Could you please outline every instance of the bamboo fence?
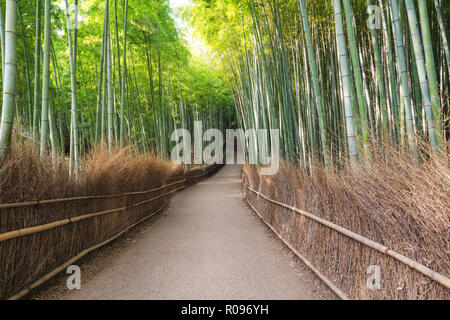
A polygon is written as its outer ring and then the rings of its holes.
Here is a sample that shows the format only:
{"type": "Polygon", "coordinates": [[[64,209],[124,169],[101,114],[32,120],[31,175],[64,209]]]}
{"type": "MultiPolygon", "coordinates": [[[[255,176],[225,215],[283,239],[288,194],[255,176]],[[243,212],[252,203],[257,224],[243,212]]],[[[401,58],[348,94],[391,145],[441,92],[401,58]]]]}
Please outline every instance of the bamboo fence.
{"type": "MultiPolygon", "coordinates": [[[[275,200],[270,198],[247,185],[247,189],[259,197],[271,203],[297,213],[305,217],[329,228],[347,237],[360,243],[385,255],[393,258],[399,262],[415,270],[446,288],[450,290],[450,279],[439,273],[403,255],[391,249],[386,246],[358,234],[317,216],[302,210],[275,200]]],[[[306,265],[312,269],[336,294],[342,298],[340,290],[336,293],[335,286],[330,281],[320,274],[321,273],[308,262],[289,244],[275,231],[273,227],[268,224],[256,210],[252,204],[247,200],[248,203],[257,214],[277,235],[300,259],[304,261],[306,265]]]]}
{"type": "MultiPolygon", "coordinates": [[[[168,180],[181,179],[149,190],[108,195],[82,196],[66,198],[43,200],[37,200],[18,203],[0,204],[0,209],[18,209],[27,207],[38,208],[44,205],[73,202],[81,200],[91,200],[121,198],[125,198],[126,205],[116,208],[88,213],[36,226],[28,227],[10,231],[0,234],[0,246],[6,242],[15,240],[42,233],[42,237],[36,238],[40,241],[46,237],[45,232],[49,232],[64,226],[76,225],[81,222],[90,220],[96,218],[122,212],[125,213],[139,207],[143,207],[159,200],[163,200],[167,197],[187,187],[187,182],[196,180],[209,175],[218,169],[221,165],[214,165],[207,167],[195,170],[191,173],[203,172],[203,173],[190,176],[189,171],[183,176],[172,177],[168,180]],[[134,203],[130,203],[128,196],[144,196],[159,191],[164,191],[160,194],[134,203]],[[176,187],[171,190],[166,190],[171,187],[176,187]]],[[[33,290],[52,278],[73,263],[89,253],[109,243],[135,226],[155,215],[165,207],[165,202],[149,215],[147,214],[141,219],[124,228],[117,233],[105,240],[86,249],[84,249],[61,265],[37,279],[30,277],[30,279],[25,279],[26,284],[19,287],[15,288],[15,284],[11,284],[14,289],[3,288],[4,291],[13,293],[8,299],[19,299],[25,296],[33,290]],[[32,284],[28,284],[31,280],[32,284]],[[16,290],[20,290],[17,294],[16,290]]],[[[10,259],[14,260],[17,252],[20,248],[15,243],[9,242],[11,255],[2,257],[6,263],[10,259]]],[[[0,299],[2,295],[2,286],[9,281],[0,278],[0,299]]],[[[28,241],[37,241],[35,238],[28,241]]],[[[90,235],[82,235],[86,238],[90,235]]],[[[72,228],[72,232],[77,230],[72,228]]]]}

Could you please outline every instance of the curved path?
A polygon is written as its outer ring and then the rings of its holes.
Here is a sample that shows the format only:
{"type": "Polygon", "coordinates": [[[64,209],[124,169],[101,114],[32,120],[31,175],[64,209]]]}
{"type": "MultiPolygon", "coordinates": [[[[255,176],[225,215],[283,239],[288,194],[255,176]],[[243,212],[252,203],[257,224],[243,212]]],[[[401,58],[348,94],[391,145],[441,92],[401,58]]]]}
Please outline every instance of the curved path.
{"type": "Polygon", "coordinates": [[[147,222],[140,226],[131,238],[118,240],[119,244],[115,244],[104,249],[96,257],[80,263],[82,278],[81,290],[67,291],[65,283],[66,279],[64,275],[32,298],[43,299],[316,299],[333,298],[314,277],[295,261],[283,246],[251,211],[245,207],[241,198],[240,166],[227,165],[214,176],[175,195],[167,209],[153,221],[147,222]]]}

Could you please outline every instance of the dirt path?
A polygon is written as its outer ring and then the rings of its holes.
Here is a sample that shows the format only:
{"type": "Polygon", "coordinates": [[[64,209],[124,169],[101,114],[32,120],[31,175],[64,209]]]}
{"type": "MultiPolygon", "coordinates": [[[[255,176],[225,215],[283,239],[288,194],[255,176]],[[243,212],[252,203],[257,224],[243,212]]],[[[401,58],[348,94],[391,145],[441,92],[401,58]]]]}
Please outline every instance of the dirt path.
{"type": "Polygon", "coordinates": [[[214,176],[177,194],[172,200],[167,210],[153,221],[147,222],[125,238],[110,246],[85,261],[79,263],[82,275],[81,290],[70,291],[66,289],[65,276],[53,281],[47,288],[35,295],[32,299],[334,299],[333,295],[298,262],[242,202],[240,184],[240,166],[226,166],[214,176]]]}

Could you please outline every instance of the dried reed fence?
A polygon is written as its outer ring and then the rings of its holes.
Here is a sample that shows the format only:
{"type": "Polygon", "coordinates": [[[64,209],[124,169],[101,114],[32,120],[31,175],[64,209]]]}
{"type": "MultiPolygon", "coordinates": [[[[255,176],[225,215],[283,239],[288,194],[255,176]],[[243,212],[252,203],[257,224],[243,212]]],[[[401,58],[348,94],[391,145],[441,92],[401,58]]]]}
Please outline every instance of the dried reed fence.
{"type": "Polygon", "coordinates": [[[450,273],[449,240],[450,212],[449,208],[450,170],[445,161],[414,167],[399,157],[389,164],[377,161],[356,171],[326,171],[317,168],[311,177],[283,162],[277,176],[259,176],[258,168],[246,165],[243,171],[243,193],[250,205],[285,243],[302,256],[345,295],[353,299],[450,299],[450,291],[446,286],[450,273]],[[319,220],[325,220],[385,246],[405,256],[440,274],[441,284],[392,256],[384,254],[324,224],[319,220]],[[381,269],[381,290],[370,290],[367,286],[368,275],[367,270],[370,265],[378,265],[381,269]],[[318,219],[310,219],[305,211],[318,219]]]}
{"type": "Polygon", "coordinates": [[[32,147],[26,145],[14,148],[9,160],[0,168],[0,300],[12,297],[19,298],[61,271],[68,263],[72,263],[86,254],[116,238],[127,230],[161,210],[165,205],[169,196],[184,187],[188,180],[198,181],[216,170],[218,166],[198,168],[193,172],[185,172],[182,167],[148,155],[139,155],[131,149],[117,149],[110,153],[102,148],[97,148],[83,161],[83,169],[77,182],[69,176],[67,166],[63,161],[43,161],[32,147]]]}

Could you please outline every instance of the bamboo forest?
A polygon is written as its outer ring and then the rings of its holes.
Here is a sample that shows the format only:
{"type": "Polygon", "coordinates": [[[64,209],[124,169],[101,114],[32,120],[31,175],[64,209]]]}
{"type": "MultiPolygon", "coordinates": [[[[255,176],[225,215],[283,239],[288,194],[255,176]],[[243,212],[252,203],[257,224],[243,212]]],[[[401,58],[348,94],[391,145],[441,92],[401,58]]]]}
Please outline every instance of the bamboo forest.
{"type": "Polygon", "coordinates": [[[306,166],[339,162],[347,158],[353,163],[370,159],[373,148],[392,146],[405,151],[416,161],[426,149],[435,154],[445,152],[448,139],[448,124],[449,52],[445,19],[449,14],[449,6],[441,7],[446,1],[349,1],[258,1],[198,1],[189,10],[192,20],[209,44],[219,52],[227,52],[224,57],[233,85],[238,118],[244,127],[278,128],[281,132],[282,157],[306,166]],[[227,28],[222,30],[225,19],[227,28]]]}
{"type": "MultiPolygon", "coordinates": [[[[1,83],[0,172],[0,299],[42,298],[47,299],[255,299],[378,299],[421,300],[450,298],[450,262],[448,251],[450,168],[450,64],[449,33],[450,1],[442,0],[0,0],[1,83]],[[92,286],[69,293],[64,280],[52,282],[53,289],[34,294],[34,290],[84,256],[111,241],[120,242],[122,233],[133,233],[134,227],[161,211],[160,220],[134,244],[143,253],[147,240],[168,254],[146,252],[131,266],[113,265],[121,280],[136,287],[128,292],[119,283],[104,292],[92,286]],[[307,265],[310,279],[320,279],[320,289],[312,290],[279,264],[284,258],[269,249],[269,241],[249,218],[255,214],[293,254],[291,264],[307,265]],[[163,275],[153,267],[142,273],[152,260],[155,265],[172,265],[163,275]],[[270,293],[263,288],[262,278],[274,280],[270,293]],[[243,163],[228,163],[238,152],[242,151],[243,163]],[[151,293],[143,288],[143,283],[162,287],[151,293]],[[373,283],[366,279],[373,270],[381,274],[373,283]],[[242,147],[229,146],[229,132],[242,147]]],[[[91,275],[93,283],[105,283],[102,275],[91,275]]]]}
{"type": "Polygon", "coordinates": [[[13,118],[15,135],[30,140],[40,148],[41,156],[50,153],[70,153],[70,161],[75,171],[79,160],[93,145],[104,142],[107,146],[133,144],[142,152],[154,150],[162,157],[167,157],[170,135],[166,134],[179,125],[187,128],[191,119],[205,118],[205,124],[214,127],[231,119],[230,107],[232,103],[230,89],[220,69],[215,70],[204,61],[191,59],[186,43],[181,37],[170,14],[170,7],[166,1],[135,2],[130,8],[127,1],[116,1],[30,1],[6,2],[6,23],[1,26],[4,78],[3,87],[5,91],[1,145],[2,155],[6,154],[10,144],[13,118]],[[18,33],[15,43],[7,35],[18,33]],[[10,92],[16,92],[16,100],[11,99],[10,92]],[[17,63],[17,69],[7,67],[17,63]]]}

